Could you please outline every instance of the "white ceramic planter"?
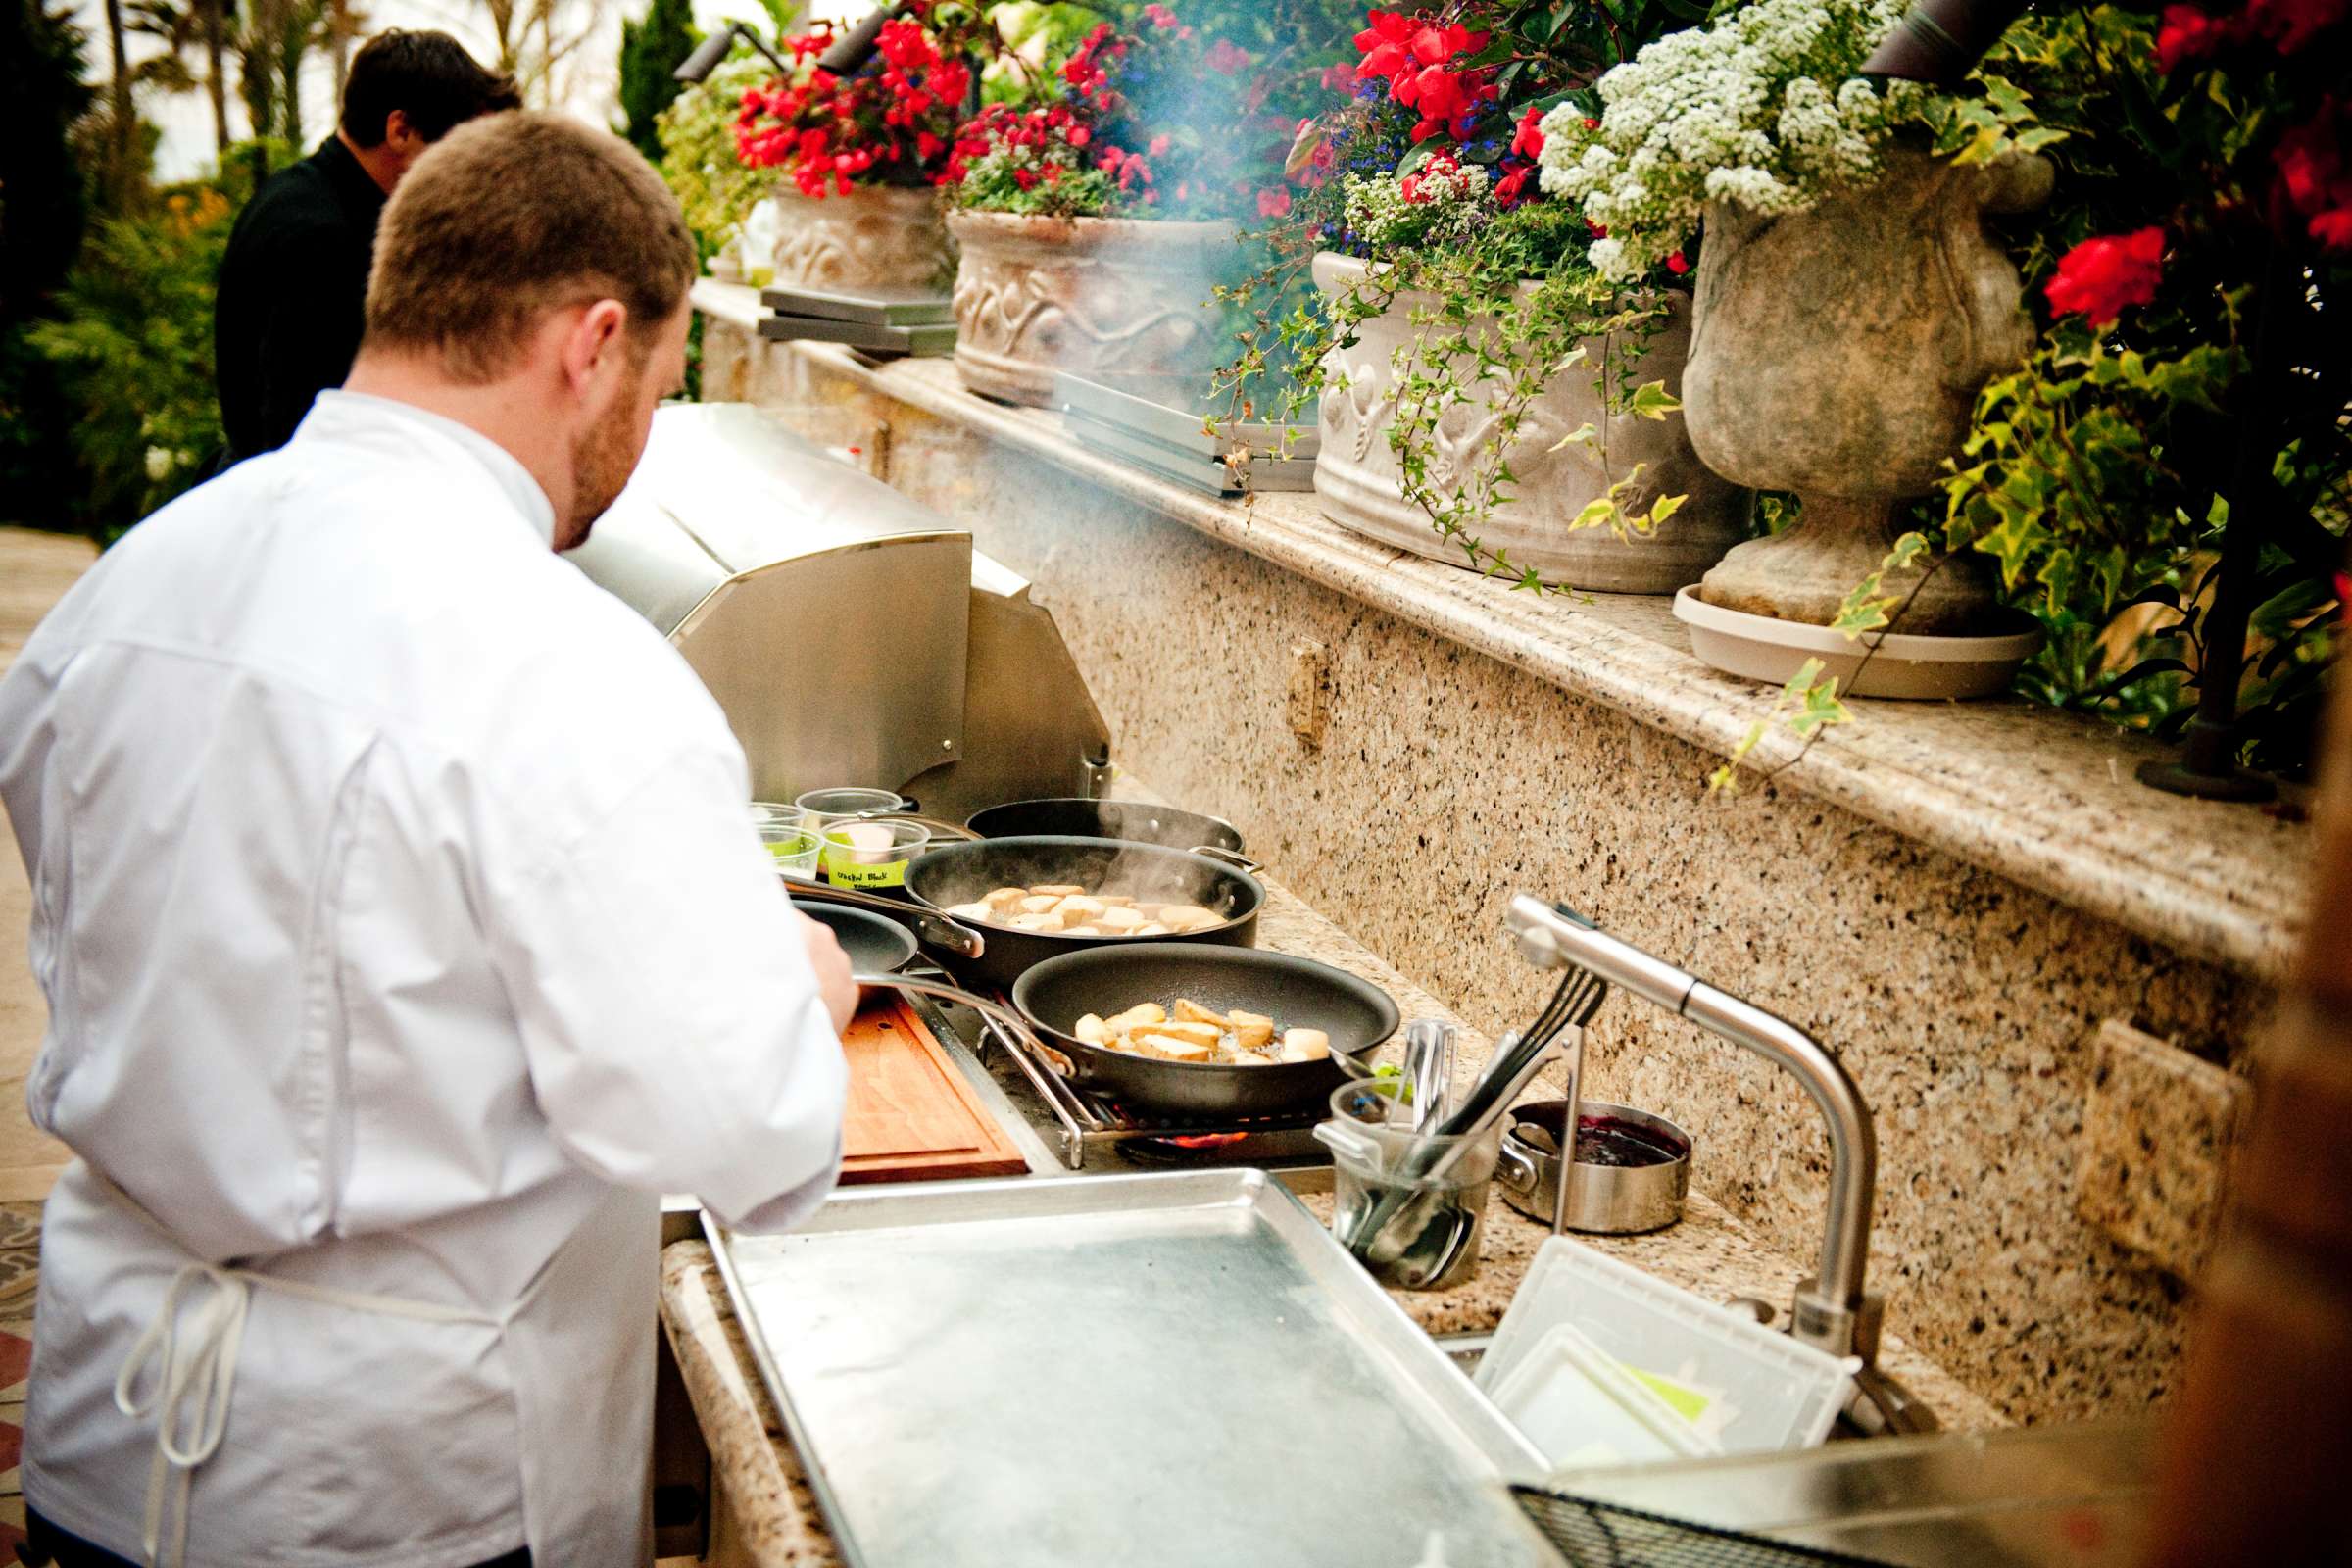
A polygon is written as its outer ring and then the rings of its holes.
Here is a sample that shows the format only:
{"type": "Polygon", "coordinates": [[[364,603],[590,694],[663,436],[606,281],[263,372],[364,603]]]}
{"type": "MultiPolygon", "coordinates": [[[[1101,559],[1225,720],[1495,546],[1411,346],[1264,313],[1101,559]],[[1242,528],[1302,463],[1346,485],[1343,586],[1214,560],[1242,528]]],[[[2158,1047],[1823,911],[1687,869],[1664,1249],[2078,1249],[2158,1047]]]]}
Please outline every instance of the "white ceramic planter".
{"type": "Polygon", "coordinates": [[[849,194],[811,198],[787,185],[768,198],[777,226],[772,267],[773,285],[835,288],[918,288],[946,281],[956,259],[935,192],[929,188],[854,187],[849,194]]]}
{"type": "MultiPolygon", "coordinates": [[[[1519,482],[1475,531],[1485,546],[1551,580],[1593,591],[1666,595],[1697,579],[1746,534],[1750,496],[1707,469],[1692,451],[1679,414],[1656,421],[1608,410],[1594,383],[1608,345],[1595,339],[1585,362],[1559,376],[1531,403],[1506,460],[1519,482]],[[1648,535],[1620,540],[1608,527],[1570,528],[1571,519],[1640,464],[1644,467],[1623,502],[1637,515],[1661,495],[1684,495],[1685,504],[1648,535]],[[1594,438],[1560,448],[1561,438],[1590,422],[1594,438]]],[[[1326,356],[1327,385],[1319,404],[1320,447],[1313,483],[1327,515],[1355,531],[1426,557],[1468,567],[1463,550],[1438,533],[1426,512],[1405,498],[1391,435],[1396,414],[1394,356],[1418,336],[1409,314],[1436,304],[1431,296],[1401,293],[1385,313],[1360,324],[1354,342],[1326,356]]],[[[1440,418],[1428,459],[1428,474],[1440,485],[1459,485],[1497,417],[1490,406],[1501,387],[1489,379],[1440,418]]],[[[1638,383],[1660,378],[1677,393],[1689,338],[1687,315],[1678,295],[1671,322],[1650,341],[1634,373],[1638,383]]],[[[1314,278],[1327,294],[1346,289],[1365,277],[1368,264],[1329,252],[1315,258],[1314,278]]]]}
{"type": "Polygon", "coordinates": [[[952,212],[947,225],[961,250],[954,296],[958,328],[955,365],[967,389],[1008,402],[1047,408],[1054,402],[1054,376],[1059,371],[1131,373],[1204,372],[1229,346],[1221,340],[1221,315],[1205,302],[1234,246],[1235,228],[1229,223],[1100,219],[1054,219],[973,211],[952,212]]]}

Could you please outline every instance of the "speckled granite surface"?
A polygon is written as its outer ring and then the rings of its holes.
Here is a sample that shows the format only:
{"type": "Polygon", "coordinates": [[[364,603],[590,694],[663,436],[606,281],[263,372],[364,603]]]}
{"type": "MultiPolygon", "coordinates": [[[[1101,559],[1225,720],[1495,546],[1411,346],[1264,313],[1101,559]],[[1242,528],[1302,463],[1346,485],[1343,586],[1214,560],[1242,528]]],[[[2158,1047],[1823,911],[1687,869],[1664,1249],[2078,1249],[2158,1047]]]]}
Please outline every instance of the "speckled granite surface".
{"type": "MultiPolygon", "coordinates": [[[[716,1568],[810,1568],[839,1561],[777,1410],[760,1378],[707,1244],[693,1240],[669,1246],[662,1258],[662,1310],[669,1338],[711,1454],[728,1520],[716,1568]]],[[[1683,1223],[1649,1237],[1584,1239],[1671,1282],[1716,1299],[1748,1295],[1786,1307],[1799,1265],[1759,1246],[1722,1206],[1694,1194],[1683,1223]]],[[[1391,1294],[1431,1334],[1481,1333],[1496,1326],[1535,1252],[1550,1233],[1496,1200],[1492,1202],[1480,1264],[1470,1280],[1446,1292],[1391,1294]]],[[[1269,882],[1259,945],[1334,963],[1388,989],[1405,1016],[1449,1016],[1433,998],[1383,962],[1278,883],[1269,882]]],[[[1932,1407],[1947,1428],[1980,1431],[2002,1423],[1990,1405],[1899,1340],[1887,1341],[1881,1363],[1932,1407]]],[[[1486,1058],[1488,1039],[1464,1023],[1464,1062],[1486,1058]]],[[[1327,1220],[1331,1199],[1327,1193],[1304,1200],[1327,1220]]]]}
{"type": "MultiPolygon", "coordinates": [[[[1323,522],[1300,498],[1265,496],[1250,511],[1186,494],[1064,445],[1051,416],[987,405],[954,390],[947,368],[917,361],[870,371],[825,350],[744,347],[716,330],[710,390],[887,425],[891,481],[971,526],[981,546],[1036,581],[1112,725],[1118,756],[1183,805],[1231,817],[1279,875],[1475,1025],[1495,1032],[1532,1009],[1542,983],[1500,937],[1501,908],[1521,889],[1567,899],[1621,935],[1805,1026],[1840,1054],[1879,1117],[1881,1178],[1873,1271],[1890,1298],[1889,1326],[2020,1419],[2142,1410],[2171,1385],[2184,1329],[2181,1286],[2076,1212],[2078,1163],[2096,1026],[2114,1016],[2225,1064],[2258,1032],[2270,994],[2258,975],[2286,951],[2298,918],[2302,829],[2244,810],[2153,796],[2129,779],[2138,748],[2057,715],[2004,706],[1877,705],[1772,786],[1728,803],[1705,794],[1704,775],[1764,705],[1754,689],[1697,667],[1661,601],[1539,602],[1436,564],[1396,559],[1323,522]],[[1293,647],[1311,641],[1329,658],[1324,732],[1308,745],[1289,725],[1293,647]]],[[[1693,1180],[1778,1253],[1808,1253],[1827,1177],[1827,1147],[1799,1092],[1773,1069],[1654,1009],[1616,999],[1592,1029],[1593,1093],[1667,1113],[1697,1136],[1693,1180]]]]}
{"type": "Polygon", "coordinates": [[[2112,1019],[2098,1031],[2079,1164],[2076,1206],[2082,1218],[2173,1274],[2189,1279],[2202,1266],[2220,1227],[2228,1171],[2251,1104],[2250,1081],[2112,1019]]]}

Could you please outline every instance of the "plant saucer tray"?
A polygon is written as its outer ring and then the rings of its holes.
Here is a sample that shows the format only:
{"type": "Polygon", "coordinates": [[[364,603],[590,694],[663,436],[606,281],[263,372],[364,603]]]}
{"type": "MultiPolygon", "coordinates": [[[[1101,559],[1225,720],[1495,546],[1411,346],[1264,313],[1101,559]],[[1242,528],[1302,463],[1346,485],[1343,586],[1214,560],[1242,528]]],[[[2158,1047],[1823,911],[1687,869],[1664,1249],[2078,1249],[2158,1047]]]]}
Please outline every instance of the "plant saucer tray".
{"type": "Polygon", "coordinates": [[[2040,648],[2043,638],[2038,627],[1985,636],[1924,636],[1871,632],[1852,639],[1829,627],[1749,613],[1708,604],[1692,584],[1677,591],[1673,613],[1689,627],[1693,653],[1705,663],[1729,673],[1780,685],[1793,678],[1810,659],[1822,661],[1821,677],[1838,677],[1842,696],[1905,699],[1967,699],[2004,693],[2022,663],[2040,648]]]}
{"type": "Polygon", "coordinates": [[[942,1182],[839,1194],[798,1234],[742,1236],[705,1218],[730,1296],[844,1560],[854,1568],[1191,1568],[1205,1563],[1322,1568],[1411,1568],[1435,1534],[1447,1568],[1539,1568],[1556,1561],[1510,1501],[1503,1484],[1542,1473],[1542,1458],[1290,1193],[1262,1171],[1242,1169],[1078,1178],[942,1182]]]}

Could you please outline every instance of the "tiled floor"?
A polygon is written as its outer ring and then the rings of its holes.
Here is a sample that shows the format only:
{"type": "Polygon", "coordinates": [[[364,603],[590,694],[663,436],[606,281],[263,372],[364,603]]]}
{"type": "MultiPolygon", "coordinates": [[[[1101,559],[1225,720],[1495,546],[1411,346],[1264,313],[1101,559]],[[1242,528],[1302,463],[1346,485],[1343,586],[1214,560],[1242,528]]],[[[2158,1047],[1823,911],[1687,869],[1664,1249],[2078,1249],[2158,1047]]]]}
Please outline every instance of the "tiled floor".
{"type": "Polygon", "coordinates": [[[19,1477],[26,1382],[32,1354],[32,1317],[37,1270],[40,1203],[32,1201],[0,1202],[0,1563],[13,1560],[13,1547],[23,1540],[24,1505],[19,1477]]]}
{"type": "MultiPolygon", "coordinates": [[[[0,814],[0,1563],[14,1562],[13,1547],[23,1540],[24,1506],[19,1476],[26,1381],[32,1350],[32,1319],[41,1203],[67,1152],[31,1126],[24,1108],[24,1080],[38,1047],[46,1014],[24,959],[28,896],[21,864],[0,814]]],[[[4,670],[32,627],[95,557],[86,540],[0,528],[0,670],[4,670]]]]}

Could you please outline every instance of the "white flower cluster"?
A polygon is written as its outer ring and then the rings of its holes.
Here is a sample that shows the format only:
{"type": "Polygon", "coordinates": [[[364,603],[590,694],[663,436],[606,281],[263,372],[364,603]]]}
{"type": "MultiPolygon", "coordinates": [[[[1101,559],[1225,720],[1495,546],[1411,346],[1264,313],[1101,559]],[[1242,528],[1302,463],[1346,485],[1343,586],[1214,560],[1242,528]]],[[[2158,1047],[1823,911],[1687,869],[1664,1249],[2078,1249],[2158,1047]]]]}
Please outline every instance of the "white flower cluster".
{"type": "Polygon", "coordinates": [[[1601,76],[1595,86],[1604,108],[1596,129],[1574,104],[1557,107],[1543,120],[1542,188],[1578,202],[1586,219],[1607,232],[1590,246],[1590,261],[1607,277],[1638,279],[1683,246],[1696,230],[1706,202],[1722,199],[1764,214],[1800,210],[1830,191],[1865,181],[1878,172],[1878,150],[1893,127],[1917,118],[1927,100],[1927,90],[1909,81],[1879,85],[1853,76],[1870,50],[1899,21],[1904,0],[1756,0],[1705,27],[1669,34],[1601,76]]]}
{"type": "Polygon", "coordinates": [[[1489,171],[1475,164],[1462,164],[1441,153],[1410,174],[1348,175],[1344,186],[1345,223],[1376,257],[1405,249],[1452,246],[1466,242],[1492,214],[1489,171]]]}

